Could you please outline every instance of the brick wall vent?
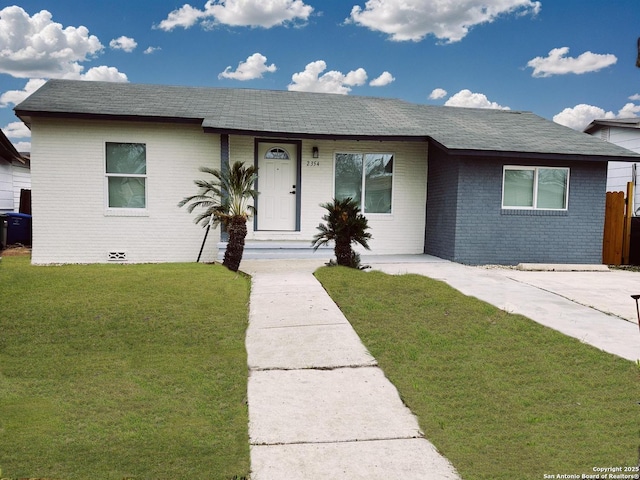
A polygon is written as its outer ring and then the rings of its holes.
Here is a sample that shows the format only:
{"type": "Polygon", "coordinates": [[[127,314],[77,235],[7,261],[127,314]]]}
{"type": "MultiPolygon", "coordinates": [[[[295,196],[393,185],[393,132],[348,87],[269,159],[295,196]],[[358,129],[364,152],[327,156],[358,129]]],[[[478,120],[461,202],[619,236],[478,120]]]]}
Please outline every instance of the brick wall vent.
{"type": "Polygon", "coordinates": [[[126,251],[109,251],[108,254],[108,261],[126,261],[127,259],[127,255],[126,251]]]}

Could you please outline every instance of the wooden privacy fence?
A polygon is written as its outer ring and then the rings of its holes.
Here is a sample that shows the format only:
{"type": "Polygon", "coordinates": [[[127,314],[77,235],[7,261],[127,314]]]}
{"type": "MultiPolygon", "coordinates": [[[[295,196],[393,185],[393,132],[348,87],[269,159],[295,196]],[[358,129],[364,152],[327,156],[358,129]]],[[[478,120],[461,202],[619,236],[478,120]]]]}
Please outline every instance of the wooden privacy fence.
{"type": "MultiPolygon", "coordinates": [[[[603,242],[603,264],[612,265],[617,265],[628,264],[629,260],[630,240],[630,231],[632,212],[632,204],[627,209],[627,203],[624,192],[607,192],[606,196],[605,219],[603,242]]],[[[633,183],[629,182],[627,185],[627,199],[633,199],[633,183]]]]}

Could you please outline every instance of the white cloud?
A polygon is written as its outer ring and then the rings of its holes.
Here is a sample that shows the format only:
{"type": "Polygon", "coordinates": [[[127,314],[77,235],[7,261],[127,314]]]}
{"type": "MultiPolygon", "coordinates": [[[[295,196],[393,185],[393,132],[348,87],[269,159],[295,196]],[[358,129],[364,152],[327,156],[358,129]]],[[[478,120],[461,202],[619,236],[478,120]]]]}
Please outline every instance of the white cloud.
{"type": "Polygon", "coordinates": [[[390,35],[392,41],[419,41],[430,34],[443,41],[450,43],[462,40],[473,26],[492,22],[502,15],[513,14],[526,15],[539,13],[542,2],[529,0],[367,0],[363,9],[360,5],[354,6],[347,21],[390,35]]]}
{"type": "Polygon", "coordinates": [[[218,78],[225,78],[239,80],[243,81],[261,78],[265,72],[275,72],[277,68],[274,63],[268,66],[266,65],[267,57],[259,53],[255,53],[248,57],[245,62],[239,62],[237,69],[235,71],[231,71],[232,66],[228,66],[223,72],[218,75],[218,78]]]}
{"type": "Polygon", "coordinates": [[[629,100],[636,101],[640,100],[640,94],[635,94],[628,97],[629,100]]]}
{"type": "Polygon", "coordinates": [[[640,106],[632,103],[627,103],[619,110],[618,114],[618,118],[630,118],[637,117],[640,110],[640,106]]]}
{"type": "Polygon", "coordinates": [[[181,27],[186,29],[191,27],[197,23],[201,18],[206,17],[206,13],[195,8],[188,4],[186,4],[181,7],[169,13],[167,18],[154,27],[167,31],[170,31],[177,27],[181,27]]]}
{"type": "Polygon", "coordinates": [[[301,0],[208,0],[202,11],[187,4],[169,13],[168,17],[155,27],[166,31],[170,31],[177,27],[189,28],[200,22],[205,27],[211,27],[219,24],[233,26],[244,26],[268,28],[293,23],[306,22],[313,11],[312,7],[306,4],[301,0]]]}
{"type": "Polygon", "coordinates": [[[64,28],[61,24],[53,22],[51,13],[43,9],[31,17],[19,6],[9,6],[0,10],[0,73],[6,73],[18,78],[49,77],[62,77],[67,74],[77,72],[83,68],[77,63],[84,61],[100,52],[103,48],[98,38],[90,34],[85,26],[64,28]]]}
{"type": "Polygon", "coordinates": [[[16,122],[12,122],[3,128],[2,127],[2,131],[6,136],[6,137],[11,139],[16,138],[31,138],[31,132],[23,122],[18,121],[16,122]]]}
{"type": "Polygon", "coordinates": [[[0,97],[0,108],[6,107],[11,104],[16,105],[21,102],[38,89],[45,83],[45,79],[29,79],[26,84],[23,90],[11,90],[4,93],[0,97]]]}
{"type": "Polygon", "coordinates": [[[128,82],[128,78],[126,74],[119,72],[116,67],[100,66],[98,67],[94,67],[88,70],[85,74],[75,73],[63,76],[66,79],[72,79],[92,81],[122,82],[128,82]]]}
{"type": "Polygon", "coordinates": [[[365,84],[368,77],[366,72],[363,68],[359,68],[354,71],[350,71],[344,78],[343,84],[350,86],[361,86],[365,84]]]}
{"type": "Polygon", "coordinates": [[[292,75],[292,83],[288,85],[288,90],[293,91],[299,91],[342,94],[348,94],[351,90],[351,86],[363,85],[367,79],[366,71],[362,68],[350,72],[346,75],[338,71],[330,71],[323,74],[327,67],[326,63],[321,60],[307,64],[304,71],[292,75]]]}
{"type": "Polygon", "coordinates": [[[617,117],[612,111],[607,112],[600,107],[584,104],[580,104],[570,108],[566,108],[561,112],[557,114],[553,117],[553,121],[559,124],[581,131],[595,119],[612,119],[617,117]]]}
{"type": "Polygon", "coordinates": [[[306,21],[313,11],[312,7],[304,4],[303,0],[220,0],[216,2],[209,0],[206,5],[207,10],[211,11],[217,23],[235,26],[257,26],[267,28],[295,21],[306,21]]]}
{"type": "Polygon", "coordinates": [[[386,71],[384,71],[380,76],[372,80],[369,84],[370,86],[379,87],[385,86],[395,81],[395,79],[390,72],[386,71]]]}
{"type": "Polygon", "coordinates": [[[448,92],[445,90],[441,88],[436,88],[430,93],[429,98],[435,100],[443,98],[447,96],[448,92]]]}
{"type": "Polygon", "coordinates": [[[485,94],[477,93],[473,93],[467,89],[463,89],[449,98],[444,105],[447,106],[458,107],[479,108],[509,110],[511,109],[508,107],[502,106],[495,102],[489,101],[485,94]]]}
{"type": "Polygon", "coordinates": [[[161,47],[156,47],[150,46],[146,49],[145,49],[143,53],[148,55],[149,54],[155,53],[157,51],[161,50],[161,47]]]}
{"type": "MultiPolygon", "coordinates": [[[[10,103],[18,103],[44,83],[43,78],[57,78],[127,82],[127,76],[114,67],[102,66],[94,67],[83,73],[84,67],[79,63],[94,57],[104,49],[97,36],[89,35],[88,29],[84,26],[63,28],[61,24],[53,22],[51,13],[45,10],[31,16],[19,6],[11,6],[0,10],[0,73],[6,73],[19,78],[30,78],[23,91],[7,91],[0,98],[0,106],[5,106],[10,103]]],[[[130,48],[132,39],[120,37],[118,45],[123,49],[130,48]]]]}
{"type": "Polygon", "coordinates": [[[124,36],[119,37],[119,38],[111,40],[109,44],[110,48],[117,50],[122,50],[128,53],[132,52],[138,45],[136,41],[132,38],[124,36]]]}
{"type": "Polygon", "coordinates": [[[553,117],[553,121],[559,124],[578,130],[582,130],[595,119],[615,118],[615,114],[612,112],[606,112],[602,109],[598,107],[585,104],[579,104],[572,108],[566,108],[561,112],[557,114],[553,117]]]}
{"type": "Polygon", "coordinates": [[[19,152],[30,152],[31,150],[31,142],[28,142],[22,141],[16,143],[12,142],[14,145],[15,149],[19,152]]]}
{"type": "Polygon", "coordinates": [[[536,57],[528,62],[527,66],[534,69],[532,75],[534,77],[548,77],[553,75],[574,74],[582,74],[591,72],[595,72],[612,65],[617,62],[617,57],[612,54],[596,54],[589,51],[583,53],[576,58],[566,56],[569,51],[568,47],[554,48],[550,51],[547,57],[536,57]]]}

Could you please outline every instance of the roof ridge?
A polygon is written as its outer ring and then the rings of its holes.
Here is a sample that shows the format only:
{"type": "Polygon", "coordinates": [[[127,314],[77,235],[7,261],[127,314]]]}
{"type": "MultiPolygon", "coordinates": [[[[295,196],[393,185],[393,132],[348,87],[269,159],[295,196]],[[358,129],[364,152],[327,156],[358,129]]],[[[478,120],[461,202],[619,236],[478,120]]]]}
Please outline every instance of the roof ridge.
{"type": "Polygon", "coordinates": [[[448,149],[463,152],[518,152],[531,155],[547,154],[592,157],[639,157],[636,153],[611,144],[606,144],[591,136],[560,125],[527,111],[453,107],[413,103],[400,99],[392,98],[278,90],[101,82],[73,80],[51,80],[13,109],[25,123],[38,116],[173,122],[195,122],[212,132],[251,135],[285,136],[291,138],[410,139],[423,142],[429,138],[448,149]]]}

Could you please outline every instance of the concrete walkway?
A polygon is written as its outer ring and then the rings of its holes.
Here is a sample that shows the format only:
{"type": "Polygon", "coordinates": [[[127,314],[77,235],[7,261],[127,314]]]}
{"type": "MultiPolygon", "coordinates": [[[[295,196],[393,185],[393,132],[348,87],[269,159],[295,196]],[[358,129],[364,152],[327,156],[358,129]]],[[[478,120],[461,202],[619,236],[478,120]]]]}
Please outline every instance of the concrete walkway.
{"type": "Polygon", "coordinates": [[[252,275],[249,324],[246,341],[249,369],[248,393],[252,480],[321,479],[349,479],[386,480],[391,478],[444,480],[460,478],[451,465],[422,434],[415,417],[402,402],[395,387],[389,382],[344,316],[311,273],[324,262],[301,260],[285,263],[282,271],[283,262],[271,261],[243,262],[242,270],[252,275]]]}
{"type": "MultiPolygon", "coordinates": [[[[252,275],[249,324],[246,342],[250,372],[248,386],[252,480],[321,479],[460,479],[453,467],[420,432],[416,418],[403,404],[395,388],[386,378],[349,323],[312,274],[327,258],[315,260],[264,260],[244,261],[240,269],[252,275]]],[[[603,350],[632,361],[640,359],[640,338],[635,307],[630,295],[640,293],[640,273],[619,271],[599,272],[525,272],[502,268],[469,267],[425,255],[363,257],[363,263],[390,274],[415,273],[444,281],[464,294],[473,296],[513,313],[518,313],[603,350]]]]}

